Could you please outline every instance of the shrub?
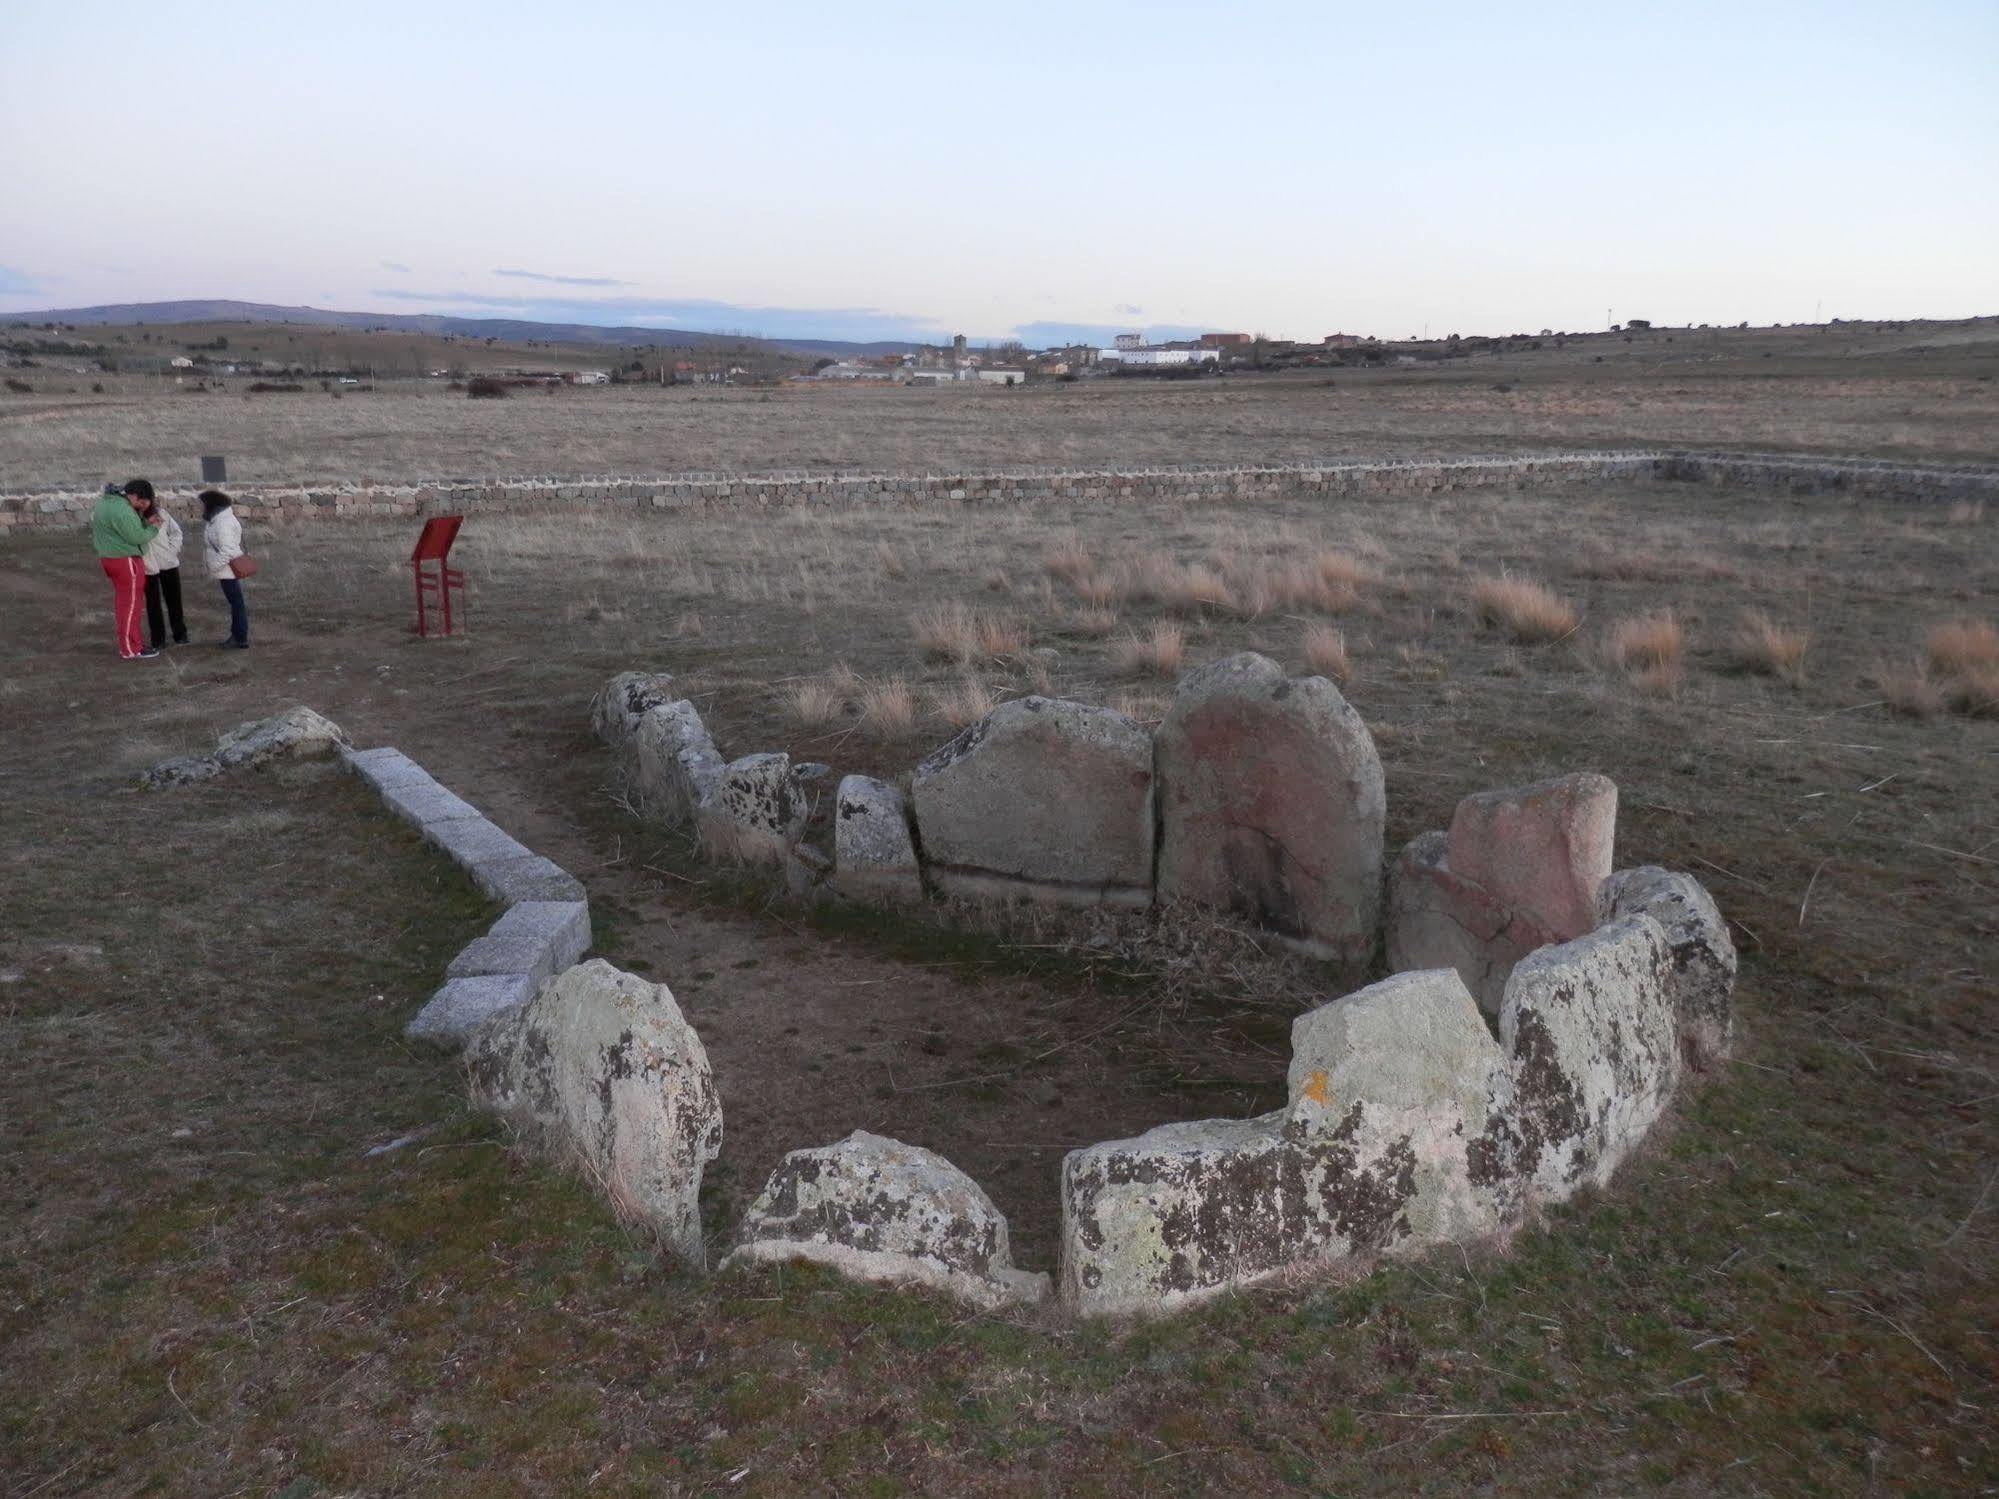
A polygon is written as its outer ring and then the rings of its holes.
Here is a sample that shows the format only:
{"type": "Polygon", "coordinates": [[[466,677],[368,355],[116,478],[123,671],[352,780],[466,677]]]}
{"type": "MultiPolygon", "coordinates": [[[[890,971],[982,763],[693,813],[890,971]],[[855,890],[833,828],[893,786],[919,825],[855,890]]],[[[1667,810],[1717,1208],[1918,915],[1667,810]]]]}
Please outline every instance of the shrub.
{"type": "Polygon", "coordinates": [[[473,378],[466,383],[466,393],[469,398],[482,398],[491,399],[504,398],[509,395],[509,387],[503,382],[494,378],[481,376],[473,378]]]}
{"type": "Polygon", "coordinates": [[[1301,640],[1301,651],[1306,662],[1313,672],[1343,686],[1352,680],[1352,668],[1344,632],[1320,621],[1306,625],[1301,640]]]}
{"type": "Polygon", "coordinates": [[[1760,610],[1745,610],[1733,641],[1733,653],[1740,669],[1770,675],[1797,678],[1802,675],[1802,665],[1810,640],[1809,632],[1781,627],[1760,610]]]}
{"type": "Polygon", "coordinates": [[[1520,643],[1543,643],[1559,640],[1575,632],[1579,619],[1573,607],[1540,583],[1501,574],[1476,577],[1471,586],[1471,604],[1476,617],[1487,626],[1505,629],[1520,643]]]}

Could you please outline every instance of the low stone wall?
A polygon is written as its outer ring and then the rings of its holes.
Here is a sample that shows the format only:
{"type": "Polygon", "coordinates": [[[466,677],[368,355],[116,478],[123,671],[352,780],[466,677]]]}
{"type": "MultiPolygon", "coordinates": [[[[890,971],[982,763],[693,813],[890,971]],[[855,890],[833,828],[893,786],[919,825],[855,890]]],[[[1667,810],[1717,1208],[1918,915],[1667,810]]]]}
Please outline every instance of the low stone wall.
{"type": "MultiPolygon", "coordinates": [[[[697,473],[645,476],[438,478],[396,484],[360,483],[248,486],[231,492],[244,519],[282,524],[329,519],[410,518],[449,513],[602,511],[606,513],[681,512],[1112,501],[1257,499],[1283,495],[1389,498],[1481,487],[1532,487],[1581,482],[1676,480],[1803,492],[1830,492],[1897,502],[1999,501],[1999,467],[1902,464],[1872,459],[1666,450],[1639,450],[1380,461],[1331,460],[1267,465],[1145,467],[1115,470],[1038,468],[947,474],[769,472],[753,474],[697,473]]],[[[45,490],[0,494],[0,535],[82,527],[96,495],[45,490]]],[[[199,485],[160,491],[169,508],[193,510],[199,485]]]]}

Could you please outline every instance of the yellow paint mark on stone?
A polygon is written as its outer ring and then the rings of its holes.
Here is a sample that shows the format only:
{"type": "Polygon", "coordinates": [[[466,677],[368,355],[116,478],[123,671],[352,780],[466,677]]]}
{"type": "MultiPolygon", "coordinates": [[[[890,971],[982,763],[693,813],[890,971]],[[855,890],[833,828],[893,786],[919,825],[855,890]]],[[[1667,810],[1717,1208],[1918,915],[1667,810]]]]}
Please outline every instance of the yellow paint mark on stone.
{"type": "Polygon", "coordinates": [[[1320,1105],[1326,1105],[1328,1101],[1328,1073],[1321,1068],[1310,1073],[1302,1089],[1303,1096],[1320,1105]]]}

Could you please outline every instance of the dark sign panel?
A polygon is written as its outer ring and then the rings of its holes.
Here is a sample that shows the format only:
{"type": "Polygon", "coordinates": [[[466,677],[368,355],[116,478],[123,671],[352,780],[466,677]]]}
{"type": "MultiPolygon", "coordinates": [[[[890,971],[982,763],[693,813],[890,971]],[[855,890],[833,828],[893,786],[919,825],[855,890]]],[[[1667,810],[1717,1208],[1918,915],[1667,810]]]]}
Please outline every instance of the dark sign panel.
{"type": "Polygon", "coordinates": [[[201,461],[201,479],[204,484],[220,484],[227,480],[225,457],[219,456],[202,456],[201,461]]]}

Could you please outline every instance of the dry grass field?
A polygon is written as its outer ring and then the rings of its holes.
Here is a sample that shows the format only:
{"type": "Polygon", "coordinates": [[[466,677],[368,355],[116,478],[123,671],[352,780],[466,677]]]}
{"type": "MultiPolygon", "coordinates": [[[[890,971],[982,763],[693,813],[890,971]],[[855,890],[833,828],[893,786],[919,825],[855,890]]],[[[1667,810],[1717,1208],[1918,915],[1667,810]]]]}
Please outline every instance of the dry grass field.
{"type": "MultiPolygon", "coordinates": [[[[0,488],[96,487],[133,474],[190,483],[200,454],[223,454],[238,485],[447,476],[847,469],[946,472],[1040,466],[1106,467],[1666,445],[1999,462],[1999,326],[1986,321],[1939,334],[1934,324],[1870,333],[1839,329],[1671,331],[1422,366],[1237,376],[1188,383],[1112,380],[1003,389],[608,387],[520,391],[508,400],[470,400],[441,381],[384,379],[369,391],[246,394],[246,377],[206,390],[145,377],[24,371],[31,394],[0,393],[0,488]]],[[[515,364],[609,363],[605,351],[513,349],[515,364]]],[[[355,360],[353,335],[321,352],[355,360]]]]}
{"type": "MultiPolygon", "coordinates": [[[[99,577],[77,538],[37,538],[0,549],[0,624],[18,644],[0,684],[0,1162],[0,1486],[14,1493],[364,1494],[1979,1493],[1996,1485],[1999,1005],[1999,724],[1991,691],[1999,514],[1658,485],[1377,501],[578,521],[475,516],[459,545],[474,586],[470,637],[426,644],[408,634],[407,532],[352,524],[252,533],[255,649],[116,661],[99,577]],[[671,985],[713,1057],[728,1132],[705,1197],[713,1253],[781,1153],[864,1127],[937,1149],[977,1177],[1011,1219],[1022,1264],[1050,1265],[1061,1152],[1166,1120],[1255,1111],[1280,1096],[1290,1016],[1333,993],[1325,975],[1214,922],[801,909],[632,818],[584,704],[616,669],[673,669],[730,755],[767,748],[894,777],[993,700],[1039,690],[1160,714],[1177,671],[1243,647],[1342,675],[1385,760],[1392,848],[1445,820],[1463,793],[1589,767],[1621,785],[1620,861],[1691,869],[1716,892],[1742,952],[1739,1061],[1696,1095],[1609,1193],[1563,1207],[1501,1254],[1437,1255],[1346,1282],[1261,1290],[1152,1327],[967,1310],[796,1270],[679,1276],[577,1183],[513,1156],[501,1131],[466,1109],[455,1064],[404,1044],[399,1029],[485,914],[472,888],[339,774],[311,767],[141,796],[134,772],[296,700],[328,712],[361,744],[396,743],[589,885],[602,954],[671,985]]],[[[1924,387],[1868,376],[1796,407],[1734,403],[1690,376],[1680,405],[1634,377],[1571,389],[1544,412],[1471,383],[1055,390],[1071,416],[1036,428],[1041,393],[959,402],[893,391],[706,398],[610,395],[633,447],[587,467],[1042,461],[1263,456],[1372,444],[1694,440],[1702,419],[1731,419],[1730,442],[1989,454],[1991,388],[1967,373],[1924,387]],[[705,449],[682,464],[656,425],[683,411],[705,449]],[[882,412],[937,414],[920,439],[882,412]]],[[[300,430],[297,463],[397,467],[419,446],[481,470],[563,466],[502,460],[453,423],[400,439],[323,397],[356,431],[300,430]]],[[[165,467],[167,451],[96,436],[80,452],[111,472],[165,467]]],[[[70,461],[60,443],[25,451],[8,416],[5,470],[70,461]]],[[[198,638],[220,633],[212,586],[190,583],[198,638]]]]}

